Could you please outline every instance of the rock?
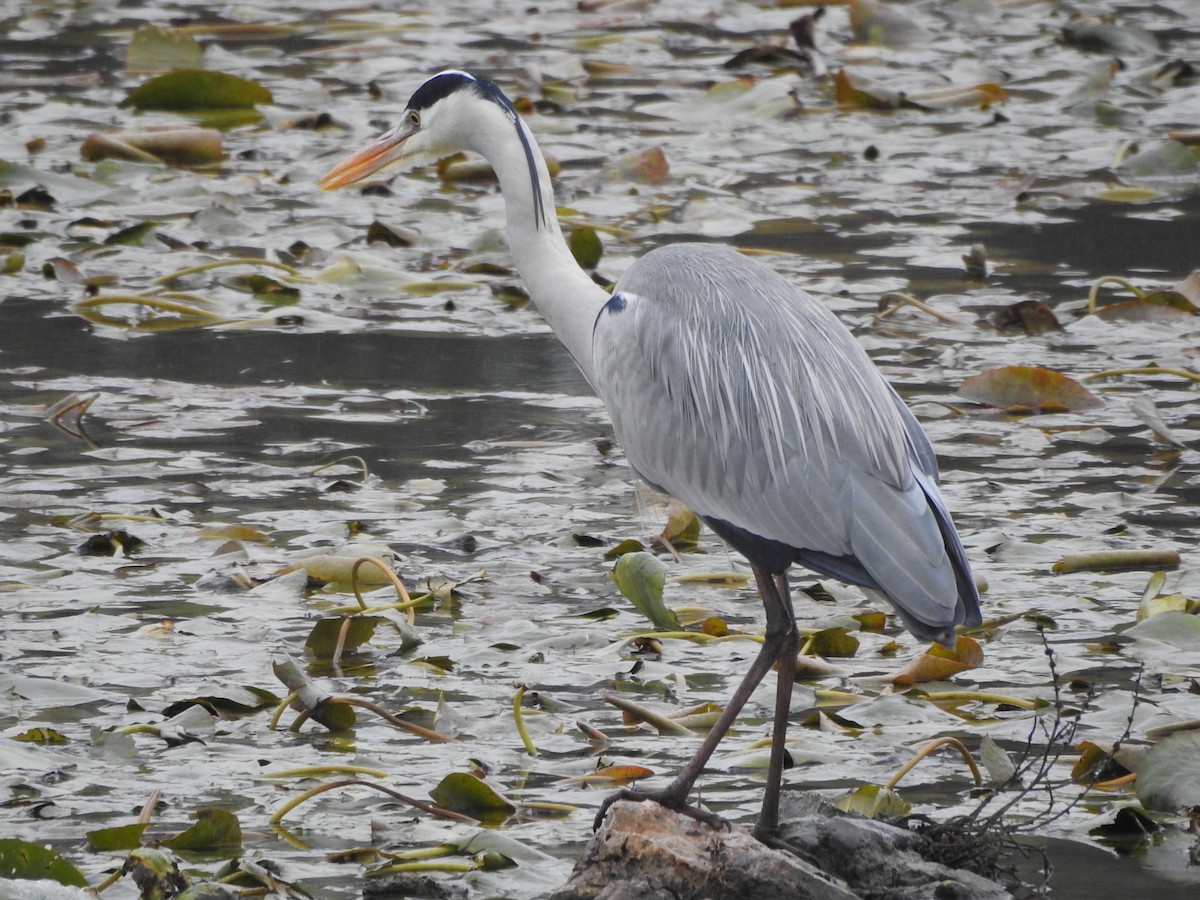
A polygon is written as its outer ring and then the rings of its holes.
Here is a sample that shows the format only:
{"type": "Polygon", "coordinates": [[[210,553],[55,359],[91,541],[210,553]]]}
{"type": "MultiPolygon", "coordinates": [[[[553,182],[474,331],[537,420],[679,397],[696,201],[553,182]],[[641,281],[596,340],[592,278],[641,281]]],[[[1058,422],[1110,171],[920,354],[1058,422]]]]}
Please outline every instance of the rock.
{"type": "Polygon", "coordinates": [[[950,868],[923,857],[924,838],[906,829],[839,811],[817,794],[787,794],[783,808],[781,838],[792,852],[767,848],[740,826],[718,829],[650,802],[613,804],[604,823],[575,866],[570,881],[551,895],[550,900],[834,900],[868,897],[872,900],[1007,900],[1009,893],[992,881],[968,871],[950,868]]]}
{"type": "Polygon", "coordinates": [[[799,897],[815,900],[854,900],[855,894],[808,863],[789,854],[774,851],[757,842],[746,829],[719,830],[649,801],[638,803],[622,801],[611,806],[607,818],[576,865],[569,883],[551,895],[551,900],[683,900],[687,898],[753,898],[757,900],[794,900],[799,897]]]}
{"type": "Polygon", "coordinates": [[[822,871],[843,881],[856,893],[877,900],[1007,900],[1011,895],[1000,885],[976,873],[949,867],[925,858],[926,840],[910,830],[860,816],[843,813],[818,793],[785,794],[781,810],[781,838],[792,848],[811,859],[818,860],[822,871]]]}

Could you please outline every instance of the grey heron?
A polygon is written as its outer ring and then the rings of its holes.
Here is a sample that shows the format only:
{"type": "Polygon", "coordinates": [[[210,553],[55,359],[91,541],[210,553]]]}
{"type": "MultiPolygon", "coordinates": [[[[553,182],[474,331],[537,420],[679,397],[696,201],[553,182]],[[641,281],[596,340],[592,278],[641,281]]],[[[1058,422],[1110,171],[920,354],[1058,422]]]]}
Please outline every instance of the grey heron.
{"type": "Polygon", "coordinates": [[[717,818],[687,806],[687,797],[720,740],[772,665],[780,663],[767,785],[755,835],[769,843],[777,836],[779,795],[798,634],[786,575],[792,563],[883,595],[912,634],[953,647],[956,624],[980,624],[979,599],[966,555],[938,486],[938,468],[930,442],[917,421],[850,333],[831,312],[771,269],[723,245],[684,243],[661,246],[639,258],[607,293],[576,264],[560,230],[548,168],[532,133],[503,92],[489,80],[454,69],[436,74],[413,92],[399,122],[371,145],[335,166],[319,183],[325,190],[352,184],[395,162],[427,163],[466,149],[484,156],[496,172],[505,201],[509,247],[532,300],[605,404],[630,468],[650,486],[685,503],[749,562],[766,612],[763,645],[718,720],[676,778],[661,790],[621,791],[601,804],[597,825],[614,798],[650,799],[699,818],[717,818]]]}

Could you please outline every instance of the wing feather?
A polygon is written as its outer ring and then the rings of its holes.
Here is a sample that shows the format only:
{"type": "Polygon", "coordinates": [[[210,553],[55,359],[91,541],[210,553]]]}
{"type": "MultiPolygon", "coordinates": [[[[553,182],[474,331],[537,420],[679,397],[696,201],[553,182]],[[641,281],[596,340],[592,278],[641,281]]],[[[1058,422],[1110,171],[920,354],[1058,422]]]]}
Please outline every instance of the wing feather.
{"type": "Polygon", "coordinates": [[[959,570],[970,572],[936,486],[937,468],[932,448],[918,423],[847,330],[829,311],[770,270],[721,245],[681,245],[663,247],[638,260],[615,286],[624,303],[607,305],[597,318],[592,345],[598,385],[632,469],[649,483],[688,504],[696,512],[821,558],[852,557],[906,617],[927,625],[930,633],[962,617],[959,570]]]}

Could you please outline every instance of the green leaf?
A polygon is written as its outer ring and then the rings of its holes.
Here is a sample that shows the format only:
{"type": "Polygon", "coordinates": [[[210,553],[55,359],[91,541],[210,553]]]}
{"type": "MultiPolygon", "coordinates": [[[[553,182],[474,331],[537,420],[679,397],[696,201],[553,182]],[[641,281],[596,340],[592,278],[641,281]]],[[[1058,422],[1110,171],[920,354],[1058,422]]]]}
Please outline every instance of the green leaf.
{"type": "Polygon", "coordinates": [[[659,630],[678,631],[681,626],[674,612],[666,608],[663,602],[663,594],[667,566],[650,553],[644,552],[626,553],[619,558],[612,571],[612,577],[621,593],[659,630]]]}
{"type": "Polygon", "coordinates": [[[124,851],[135,849],[140,846],[142,834],[149,824],[140,822],[126,825],[97,829],[86,833],[89,850],[93,852],[124,851]]]}
{"type": "Polygon", "coordinates": [[[838,808],[847,812],[856,812],[868,818],[892,818],[905,815],[910,811],[911,805],[896,792],[878,785],[866,784],[840,797],[833,804],[838,808]]]}
{"type": "Polygon", "coordinates": [[[209,851],[231,847],[239,847],[243,841],[239,821],[235,814],[219,808],[206,808],[198,810],[196,823],[184,831],[170,838],[161,841],[162,846],[175,850],[209,851]]]}
{"type": "Polygon", "coordinates": [[[860,645],[859,640],[855,637],[844,627],[834,627],[821,630],[813,634],[805,640],[809,652],[823,658],[839,657],[846,658],[854,657],[860,645]]]}
{"type": "Polygon", "coordinates": [[[568,245],[578,265],[586,269],[594,269],[600,260],[603,252],[601,240],[595,230],[589,226],[583,226],[573,230],[568,239],[568,245]]]}
{"type": "Polygon", "coordinates": [[[515,812],[516,806],[481,779],[466,773],[450,773],[430,792],[430,796],[439,807],[464,814],[483,821],[493,821],[505,818],[515,812]]]}
{"type": "Polygon", "coordinates": [[[380,616],[355,616],[349,617],[339,616],[320,619],[314,626],[305,643],[305,651],[317,659],[329,659],[333,656],[344,622],[349,621],[343,646],[343,652],[352,652],[371,639],[378,625],[386,620],[380,616]]]}
{"type": "Polygon", "coordinates": [[[625,539],[605,552],[604,559],[609,560],[614,560],[624,555],[640,551],[645,551],[645,545],[635,539],[625,539]]]}
{"type": "Polygon", "coordinates": [[[54,729],[46,727],[36,727],[17,735],[13,739],[18,741],[42,744],[54,744],[59,745],[69,743],[69,739],[54,729]]]}
{"type": "Polygon", "coordinates": [[[1200,757],[1200,729],[1174,733],[1153,746],[1147,753],[1137,771],[1136,788],[1139,799],[1147,809],[1174,812],[1184,807],[1200,806],[1200,766],[1196,765],[1200,757]]]}
{"type": "Polygon", "coordinates": [[[53,880],[63,885],[87,888],[87,881],[77,868],[54,851],[39,845],[16,839],[0,839],[0,877],[25,880],[53,880]]]}
{"type": "Polygon", "coordinates": [[[123,107],[132,106],[138,109],[175,110],[249,108],[261,103],[271,103],[273,99],[270,91],[258,83],[229,74],[197,69],[183,69],[152,78],[133,90],[119,106],[123,107]]]}

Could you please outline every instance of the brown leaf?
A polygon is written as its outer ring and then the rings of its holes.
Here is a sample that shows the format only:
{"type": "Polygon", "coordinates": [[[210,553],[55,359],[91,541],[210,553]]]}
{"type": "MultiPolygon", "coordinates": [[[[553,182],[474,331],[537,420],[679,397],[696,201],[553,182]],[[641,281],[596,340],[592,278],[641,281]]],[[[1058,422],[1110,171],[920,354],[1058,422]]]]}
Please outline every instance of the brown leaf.
{"type": "Polygon", "coordinates": [[[888,675],[884,680],[900,687],[907,687],[917,682],[942,680],[964,671],[977,667],[982,663],[984,656],[982,648],[976,640],[959,634],[954,651],[937,644],[931,645],[926,652],[916,657],[900,669],[888,675]]]}
{"type": "Polygon", "coordinates": [[[669,166],[661,147],[657,146],[646,150],[617,160],[614,165],[614,169],[619,175],[644,184],[663,184],[669,179],[669,166]]]}
{"type": "Polygon", "coordinates": [[[1045,302],[1033,300],[1025,300],[1009,305],[993,314],[992,323],[1001,331],[1019,328],[1029,335],[1036,335],[1051,331],[1064,331],[1063,327],[1058,320],[1053,310],[1045,302]]]}
{"type": "Polygon", "coordinates": [[[1103,404],[1101,399],[1075,380],[1052,370],[1031,366],[1008,366],[986,371],[964,379],[957,393],[963,398],[997,408],[1012,411],[1037,410],[1045,412],[1095,408],[1103,404]]]}

